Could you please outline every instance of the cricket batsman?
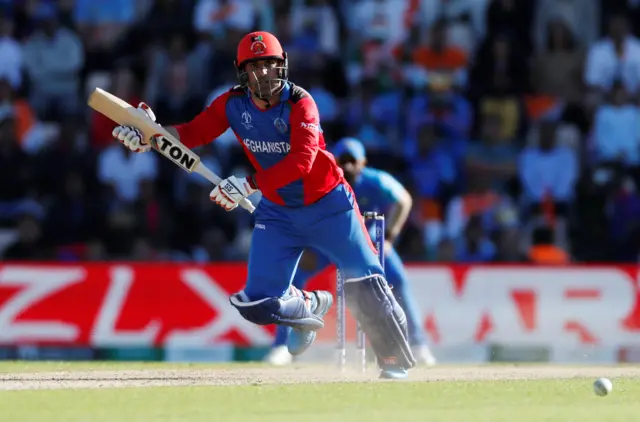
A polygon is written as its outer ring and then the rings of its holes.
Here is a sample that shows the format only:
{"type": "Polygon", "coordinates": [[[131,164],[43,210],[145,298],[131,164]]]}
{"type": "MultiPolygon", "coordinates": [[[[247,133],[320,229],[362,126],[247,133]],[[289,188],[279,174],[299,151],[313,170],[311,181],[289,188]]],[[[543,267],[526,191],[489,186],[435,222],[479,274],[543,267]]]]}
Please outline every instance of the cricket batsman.
{"type": "MultiPolygon", "coordinates": [[[[343,138],[333,149],[333,154],[344,173],[345,178],[353,189],[359,206],[366,210],[384,214],[386,219],[385,248],[384,264],[386,277],[398,302],[407,316],[409,340],[418,363],[431,366],[436,362],[427,344],[426,336],[410,291],[408,276],[400,257],[392,245],[399,235],[409,215],[412,205],[412,199],[408,191],[392,176],[386,172],[366,166],[367,161],[364,145],[356,138],[343,138]]],[[[302,256],[301,265],[296,274],[292,284],[301,290],[310,278],[322,271],[331,264],[330,260],[317,250],[307,249],[302,256]]],[[[290,329],[285,326],[278,326],[275,341],[272,349],[265,360],[275,365],[291,364],[292,356],[285,347],[290,329]]]]}
{"type": "MultiPolygon", "coordinates": [[[[210,192],[210,199],[228,211],[235,209],[242,200],[260,189],[262,198],[255,212],[255,221],[248,264],[248,276],[244,290],[231,295],[230,302],[246,320],[259,325],[281,324],[292,329],[287,342],[288,351],[293,355],[300,355],[314,342],[317,331],[325,326],[323,319],[334,301],[330,292],[301,290],[291,285],[302,253],[307,248],[314,248],[330,259],[344,274],[347,305],[367,335],[380,367],[382,378],[405,378],[416,363],[408,339],[406,315],[389,288],[370,237],[365,227],[352,190],[332,154],[327,151],[315,102],[308,92],[288,81],[288,58],[277,38],[269,32],[260,31],[247,34],[239,43],[235,65],[240,83],[218,97],[202,112],[189,122],[165,128],[190,149],[210,143],[231,127],[256,172],[247,177],[228,176],[210,192]]],[[[137,152],[149,151],[152,139],[143,139],[140,131],[131,126],[117,126],[112,135],[131,150],[137,152]]],[[[146,104],[137,107],[155,121],[155,115],[146,104]]]]}

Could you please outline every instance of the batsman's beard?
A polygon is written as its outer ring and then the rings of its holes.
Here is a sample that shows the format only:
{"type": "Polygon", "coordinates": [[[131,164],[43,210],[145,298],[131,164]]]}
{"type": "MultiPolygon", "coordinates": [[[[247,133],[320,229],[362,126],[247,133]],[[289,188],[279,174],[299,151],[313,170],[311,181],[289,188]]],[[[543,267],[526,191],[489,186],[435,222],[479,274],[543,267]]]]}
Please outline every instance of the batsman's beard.
{"type": "Polygon", "coordinates": [[[278,94],[282,90],[283,86],[283,80],[279,78],[275,78],[270,75],[259,76],[254,72],[252,72],[253,76],[253,80],[249,83],[252,91],[255,96],[263,100],[267,100],[278,94]]]}

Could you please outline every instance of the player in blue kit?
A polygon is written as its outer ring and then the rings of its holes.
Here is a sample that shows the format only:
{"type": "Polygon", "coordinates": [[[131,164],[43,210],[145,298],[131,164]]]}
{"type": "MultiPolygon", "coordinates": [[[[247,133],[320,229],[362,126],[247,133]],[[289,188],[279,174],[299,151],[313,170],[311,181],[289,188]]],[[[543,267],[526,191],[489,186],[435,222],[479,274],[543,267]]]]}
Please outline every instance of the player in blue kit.
{"type": "MultiPolygon", "coordinates": [[[[202,112],[189,122],[165,128],[190,149],[209,143],[231,128],[254,167],[255,173],[247,177],[229,176],[212,190],[209,198],[228,211],[235,209],[240,201],[259,190],[263,196],[255,211],[255,222],[248,265],[248,276],[244,290],[230,296],[230,302],[246,320],[259,325],[282,324],[292,329],[287,344],[290,354],[302,354],[314,341],[318,330],[324,327],[323,318],[333,304],[330,292],[301,290],[291,285],[304,248],[315,248],[339,267],[345,277],[345,292],[347,305],[365,332],[376,356],[383,378],[404,378],[416,363],[408,339],[406,316],[387,283],[375,249],[365,228],[353,193],[334,157],[327,151],[316,104],[308,92],[288,81],[288,58],[277,38],[268,32],[260,31],[248,34],[240,41],[234,63],[240,84],[219,96],[202,112]]],[[[143,139],[140,131],[130,126],[117,126],[113,132],[114,137],[135,153],[149,151],[152,139],[143,139]]],[[[156,117],[147,105],[141,103],[138,108],[154,121],[156,117]]]]}
{"type": "MultiPolygon", "coordinates": [[[[400,233],[408,217],[412,204],[411,196],[403,186],[391,175],[383,171],[366,166],[365,148],[359,140],[352,138],[345,138],[334,147],[333,153],[344,172],[345,178],[353,188],[358,204],[362,210],[384,213],[386,219],[385,248],[385,269],[386,277],[398,302],[404,310],[408,321],[409,340],[418,363],[430,366],[435,364],[435,360],[427,344],[425,333],[420,322],[420,318],[412,298],[407,274],[400,257],[393,247],[394,242],[400,233]]],[[[330,260],[320,252],[312,248],[305,251],[293,283],[295,287],[303,289],[309,279],[331,265],[330,260]]],[[[265,360],[275,365],[284,365],[292,362],[292,356],[285,347],[290,329],[279,325],[273,347],[265,360]]]]}

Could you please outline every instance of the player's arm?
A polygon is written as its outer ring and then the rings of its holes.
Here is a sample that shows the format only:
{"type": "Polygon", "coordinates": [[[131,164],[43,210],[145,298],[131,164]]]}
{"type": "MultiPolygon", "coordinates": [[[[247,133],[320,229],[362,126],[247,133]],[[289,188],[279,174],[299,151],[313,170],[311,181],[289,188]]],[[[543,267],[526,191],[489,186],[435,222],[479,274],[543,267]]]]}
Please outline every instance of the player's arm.
{"type": "Polygon", "coordinates": [[[306,176],[311,170],[319,149],[319,115],[317,107],[313,99],[307,96],[293,105],[290,117],[291,134],[290,139],[291,148],[287,156],[270,168],[259,171],[249,179],[255,189],[276,190],[306,176]]]}
{"type": "Polygon", "coordinates": [[[224,133],[230,126],[226,112],[226,104],[230,94],[229,90],[223,94],[219,96],[204,110],[189,122],[179,125],[165,127],[170,133],[177,137],[180,142],[191,149],[211,142],[224,133]]]}
{"type": "Polygon", "coordinates": [[[386,227],[385,240],[393,243],[398,237],[408,218],[413,204],[412,198],[409,192],[393,177],[386,173],[382,173],[380,177],[381,186],[384,191],[385,195],[391,203],[390,207],[385,216],[385,229],[386,227]]]}

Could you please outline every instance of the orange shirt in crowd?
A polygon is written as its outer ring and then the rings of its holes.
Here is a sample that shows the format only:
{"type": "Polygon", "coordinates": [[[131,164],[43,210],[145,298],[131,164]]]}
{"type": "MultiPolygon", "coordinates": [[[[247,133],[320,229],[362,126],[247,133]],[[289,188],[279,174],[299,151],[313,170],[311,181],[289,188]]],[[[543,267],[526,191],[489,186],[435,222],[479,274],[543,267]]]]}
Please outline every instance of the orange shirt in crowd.
{"type": "Polygon", "coordinates": [[[535,245],[530,248],[529,253],[529,257],[532,262],[539,264],[546,264],[551,265],[566,264],[570,262],[568,254],[560,248],[554,245],[535,245]]]}
{"type": "Polygon", "coordinates": [[[413,62],[427,69],[440,70],[456,70],[467,66],[467,55],[463,50],[453,47],[448,47],[439,52],[427,47],[419,47],[412,53],[412,58],[413,62]]]}

